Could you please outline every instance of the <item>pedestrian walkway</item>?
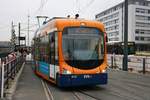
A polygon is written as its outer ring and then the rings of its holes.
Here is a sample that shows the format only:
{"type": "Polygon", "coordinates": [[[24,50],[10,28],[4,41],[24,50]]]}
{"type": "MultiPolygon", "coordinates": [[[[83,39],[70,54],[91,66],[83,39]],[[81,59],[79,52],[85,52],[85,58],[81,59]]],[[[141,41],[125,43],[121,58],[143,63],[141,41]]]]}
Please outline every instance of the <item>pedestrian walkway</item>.
{"type": "Polygon", "coordinates": [[[17,88],[14,94],[13,99],[14,100],[46,100],[46,98],[43,86],[42,87],[41,79],[35,75],[32,69],[31,64],[25,64],[24,70],[23,71],[18,82],[17,88]]]}

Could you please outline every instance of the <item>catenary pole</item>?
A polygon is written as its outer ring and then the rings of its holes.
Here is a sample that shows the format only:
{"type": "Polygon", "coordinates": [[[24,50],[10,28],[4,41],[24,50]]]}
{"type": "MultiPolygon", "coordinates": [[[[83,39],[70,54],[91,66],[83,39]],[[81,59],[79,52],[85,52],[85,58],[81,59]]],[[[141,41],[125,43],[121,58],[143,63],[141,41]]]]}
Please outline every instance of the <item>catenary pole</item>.
{"type": "Polygon", "coordinates": [[[128,0],[125,0],[125,4],[124,2],[125,6],[125,10],[124,17],[124,51],[123,64],[123,69],[124,71],[128,71],[128,0]]]}
{"type": "Polygon", "coordinates": [[[28,28],[27,35],[28,33],[27,37],[28,35],[28,41],[27,39],[28,43],[27,43],[29,47],[29,30],[30,18],[29,20],[30,16],[28,14],[28,28]]]}
{"type": "Polygon", "coordinates": [[[19,47],[20,45],[20,34],[21,28],[20,23],[19,21],[18,29],[18,33],[19,33],[18,37],[19,47]]]}

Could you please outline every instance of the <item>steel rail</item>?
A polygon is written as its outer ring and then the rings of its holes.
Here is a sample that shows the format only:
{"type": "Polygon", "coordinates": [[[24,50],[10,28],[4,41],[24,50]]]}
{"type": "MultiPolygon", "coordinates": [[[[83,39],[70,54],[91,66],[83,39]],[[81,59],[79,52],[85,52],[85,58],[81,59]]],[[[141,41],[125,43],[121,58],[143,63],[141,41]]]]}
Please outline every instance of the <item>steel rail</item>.
{"type": "Polygon", "coordinates": [[[74,96],[79,100],[82,100],[80,97],[77,92],[78,92],[84,95],[94,99],[95,100],[101,100],[101,99],[91,95],[84,92],[80,90],[76,90],[78,91],[73,91],[74,96]]]}
{"type": "Polygon", "coordinates": [[[42,85],[44,89],[45,94],[47,98],[47,100],[54,100],[54,98],[52,94],[52,93],[48,87],[46,82],[42,80],[41,81],[42,85]]]}

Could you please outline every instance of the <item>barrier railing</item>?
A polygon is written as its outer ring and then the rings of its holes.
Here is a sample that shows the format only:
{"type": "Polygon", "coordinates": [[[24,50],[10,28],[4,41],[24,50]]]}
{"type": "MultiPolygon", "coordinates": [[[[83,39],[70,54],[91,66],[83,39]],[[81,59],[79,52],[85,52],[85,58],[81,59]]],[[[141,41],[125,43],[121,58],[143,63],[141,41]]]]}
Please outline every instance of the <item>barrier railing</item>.
{"type": "Polygon", "coordinates": [[[20,70],[21,66],[25,60],[25,57],[22,55],[18,55],[12,54],[14,55],[10,55],[6,57],[1,59],[0,57],[0,83],[1,97],[2,99],[4,96],[4,90],[9,88],[10,86],[10,82],[12,79],[13,81],[15,77],[19,70],[20,70]]]}
{"type": "MultiPolygon", "coordinates": [[[[150,57],[144,56],[128,56],[128,71],[137,72],[145,74],[146,73],[150,73],[150,57]]],[[[122,70],[123,56],[124,55],[118,55],[112,54],[114,55],[108,55],[108,65],[112,68],[117,68],[122,70]]]]}

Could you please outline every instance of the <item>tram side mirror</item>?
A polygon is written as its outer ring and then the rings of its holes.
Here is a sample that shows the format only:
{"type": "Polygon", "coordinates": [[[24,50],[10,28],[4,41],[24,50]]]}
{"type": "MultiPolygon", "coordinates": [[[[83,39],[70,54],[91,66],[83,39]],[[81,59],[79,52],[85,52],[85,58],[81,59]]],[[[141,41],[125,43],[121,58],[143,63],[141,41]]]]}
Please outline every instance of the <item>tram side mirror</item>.
{"type": "Polygon", "coordinates": [[[36,38],[35,41],[40,42],[40,38],[36,38]]]}
{"type": "Polygon", "coordinates": [[[43,24],[44,25],[48,22],[44,21],[43,24]]]}

